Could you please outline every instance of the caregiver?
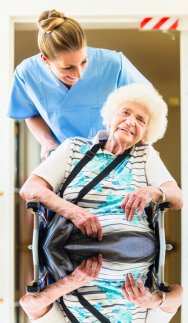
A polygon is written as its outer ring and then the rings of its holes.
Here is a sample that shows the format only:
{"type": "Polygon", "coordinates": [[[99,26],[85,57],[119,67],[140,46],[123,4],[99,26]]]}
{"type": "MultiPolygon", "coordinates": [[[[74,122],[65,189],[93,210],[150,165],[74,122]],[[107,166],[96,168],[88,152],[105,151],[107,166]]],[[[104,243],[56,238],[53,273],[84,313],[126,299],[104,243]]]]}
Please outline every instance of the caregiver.
{"type": "Polygon", "coordinates": [[[149,83],[142,75],[129,61],[123,54],[104,49],[92,48],[87,48],[86,34],[78,22],[71,18],[67,17],[62,13],[55,10],[42,12],[38,19],[39,32],[38,37],[38,42],[40,53],[25,60],[16,68],[11,92],[8,105],[8,117],[15,119],[25,119],[30,130],[41,145],[43,149],[42,157],[45,159],[50,151],[56,149],[59,144],[69,137],[79,136],[91,139],[103,128],[100,110],[108,95],[119,87],[132,83],[149,83]]]}

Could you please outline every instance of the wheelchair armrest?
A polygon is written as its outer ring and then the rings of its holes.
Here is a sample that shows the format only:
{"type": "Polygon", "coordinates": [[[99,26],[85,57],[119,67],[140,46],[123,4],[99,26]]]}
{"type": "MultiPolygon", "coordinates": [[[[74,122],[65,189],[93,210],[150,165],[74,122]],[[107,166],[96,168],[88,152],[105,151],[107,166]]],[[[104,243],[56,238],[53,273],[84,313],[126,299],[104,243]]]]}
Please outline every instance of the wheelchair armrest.
{"type": "Polygon", "coordinates": [[[31,201],[27,201],[26,206],[27,209],[30,209],[32,214],[33,214],[34,220],[33,230],[32,249],[33,260],[34,270],[34,281],[28,286],[27,287],[28,292],[32,293],[36,293],[39,292],[39,267],[39,257],[38,253],[39,233],[39,218],[42,213],[43,215],[43,205],[39,202],[35,200],[29,200],[31,201]]]}
{"type": "Polygon", "coordinates": [[[171,208],[171,204],[168,202],[163,202],[165,203],[156,204],[154,208],[155,213],[156,212],[161,211],[163,211],[167,208],[171,208]]]}
{"type": "Polygon", "coordinates": [[[44,212],[45,210],[43,204],[42,204],[36,200],[28,200],[26,204],[26,208],[30,210],[33,215],[34,220],[33,231],[32,247],[31,245],[30,248],[28,248],[32,250],[33,262],[34,280],[30,282],[30,283],[26,288],[26,292],[30,294],[36,294],[38,293],[44,288],[45,282],[44,283],[45,271],[43,277],[42,276],[39,271],[39,231],[40,221],[42,221],[44,226],[46,224],[46,220],[44,216],[44,212]]]}
{"type": "Polygon", "coordinates": [[[164,281],[164,269],[165,263],[166,247],[165,230],[164,223],[165,213],[165,209],[170,208],[171,208],[171,204],[169,202],[166,202],[155,205],[154,209],[155,215],[153,219],[153,226],[155,229],[155,233],[158,239],[160,250],[158,254],[157,261],[155,264],[155,270],[154,275],[155,279],[155,283],[154,283],[156,290],[160,290],[165,292],[169,292],[170,291],[170,287],[169,286],[165,286],[164,281]]]}

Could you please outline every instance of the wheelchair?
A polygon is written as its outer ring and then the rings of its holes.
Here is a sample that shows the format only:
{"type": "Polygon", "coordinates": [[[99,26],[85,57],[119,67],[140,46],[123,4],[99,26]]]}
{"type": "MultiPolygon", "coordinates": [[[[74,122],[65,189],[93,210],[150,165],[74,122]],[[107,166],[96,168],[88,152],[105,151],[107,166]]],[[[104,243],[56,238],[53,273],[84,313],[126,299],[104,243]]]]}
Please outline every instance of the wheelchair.
{"type": "MultiPolygon", "coordinates": [[[[40,202],[36,201],[27,201],[26,208],[30,210],[33,215],[34,219],[33,235],[32,244],[28,248],[32,250],[34,273],[34,279],[26,286],[26,292],[32,294],[37,294],[45,287],[45,278],[47,274],[54,278],[52,271],[56,272],[55,279],[56,280],[60,279],[73,269],[69,261],[67,267],[63,272],[58,270],[58,256],[56,265],[50,255],[50,253],[54,246],[53,245],[50,251],[49,244],[49,235],[51,238],[53,229],[51,224],[48,225],[47,221],[44,215],[44,209],[40,202]],[[41,232],[45,231],[48,226],[48,242],[44,241],[44,235],[41,239],[41,232]],[[41,262],[41,253],[43,254],[42,259],[42,265],[41,262]],[[46,260],[47,264],[44,264],[46,260]]],[[[164,278],[165,259],[166,251],[174,248],[171,244],[166,244],[164,223],[165,211],[166,209],[170,208],[170,203],[167,202],[155,205],[154,210],[151,203],[145,210],[149,226],[153,231],[157,244],[157,250],[154,254],[155,258],[149,272],[148,278],[147,280],[149,289],[152,290],[154,284],[154,289],[166,292],[170,292],[170,287],[165,285],[164,278]]],[[[63,239],[67,240],[67,232],[60,231],[65,236],[63,239]]],[[[65,250],[64,259],[63,258],[64,264],[67,260],[67,254],[65,250]]],[[[59,220],[56,220],[55,226],[57,229],[59,220]]],[[[88,242],[94,239],[88,238],[88,242]]],[[[72,247],[69,246],[69,252],[72,247]]],[[[87,252],[85,255],[90,256],[87,252]]],[[[142,260],[137,259],[138,262],[142,260]]],[[[148,243],[149,239],[145,242],[148,243]]],[[[64,217],[59,216],[60,218],[64,217]]]]}

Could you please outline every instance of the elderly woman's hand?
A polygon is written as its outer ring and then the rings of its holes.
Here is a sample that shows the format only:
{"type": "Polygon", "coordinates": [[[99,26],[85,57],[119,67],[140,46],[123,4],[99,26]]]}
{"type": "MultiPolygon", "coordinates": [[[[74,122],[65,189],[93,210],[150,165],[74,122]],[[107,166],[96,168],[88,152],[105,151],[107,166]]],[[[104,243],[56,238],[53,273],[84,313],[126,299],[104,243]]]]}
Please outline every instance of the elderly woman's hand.
{"type": "Polygon", "coordinates": [[[128,193],[123,200],[121,204],[122,209],[125,213],[126,214],[126,218],[128,221],[132,221],[133,217],[134,216],[137,209],[138,209],[137,215],[139,218],[143,212],[147,204],[151,202],[151,200],[159,201],[161,198],[162,193],[161,192],[158,187],[150,186],[146,186],[141,188],[140,188],[128,193]]]}
{"type": "Polygon", "coordinates": [[[71,290],[72,290],[76,289],[85,285],[92,280],[96,279],[98,276],[102,266],[102,254],[99,254],[97,258],[95,257],[91,257],[86,260],[81,261],[83,262],[66,278],[69,280],[69,285],[71,290]]]}
{"type": "Polygon", "coordinates": [[[63,215],[74,223],[76,227],[78,227],[84,235],[86,235],[92,238],[98,238],[99,241],[103,240],[102,239],[102,228],[98,218],[96,215],[91,214],[84,209],[78,206],[71,203],[66,203],[67,207],[64,209],[64,213],[63,215]]]}
{"type": "MultiPolygon", "coordinates": [[[[138,286],[136,283],[131,273],[127,274],[126,279],[121,288],[121,290],[126,299],[132,303],[142,308],[154,308],[160,305],[162,301],[162,296],[158,293],[154,293],[152,294],[145,288],[141,278],[137,278],[137,280],[138,286]]],[[[173,313],[177,311],[178,307],[182,304],[183,294],[183,290],[181,286],[177,284],[174,284],[170,286],[170,292],[165,293],[166,295],[166,299],[165,301],[160,307],[161,310],[168,313],[173,313]]]]}
{"type": "Polygon", "coordinates": [[[136,284],[132,274],[130,273],[126,275],[126,279],[121,288],[121,290],[126,299],[130,302],[142,308],[153,308],[159,306],[161,303],[161,296],[157,293],[152,294],[145,288],[141,278],[137,278],[138,286],[136,284]]]}

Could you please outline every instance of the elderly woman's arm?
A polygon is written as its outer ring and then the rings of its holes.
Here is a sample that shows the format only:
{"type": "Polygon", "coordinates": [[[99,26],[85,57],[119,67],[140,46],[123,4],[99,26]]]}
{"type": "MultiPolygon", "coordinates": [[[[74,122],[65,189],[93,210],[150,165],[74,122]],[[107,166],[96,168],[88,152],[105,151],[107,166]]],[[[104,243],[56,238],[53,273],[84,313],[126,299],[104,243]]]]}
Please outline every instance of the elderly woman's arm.
{"type": "MultiPolygon", "coordinates": [[[[159,203],[162,199],[162,192],[159,187],[151,186],[145,186],[127,194],[123,200],[121,206],[126,215],[126,220],[131,221],[137,209],[138,209],[137,216],[141,216],[143,212],[146,205],[153,200],[154,201],[159,203]]],[[[160,185],[160,187],[165,191],[166,197],[166,202],[170,202],[171,203],[171,207],[176,210],[181,208],[183,204],[182,192],[175,182],[167,182],[160,185]]]]}
{"type": "Polygon", "coordinates": [[[52,284],[48,285],[44,290],[39,293],[34,295],[28,294],[24,295],[20,300],[20,303],[23,309],[31,320],[35,320],[43,316],[48,313],[51,308],[52,308],[53,302],[62,296],[72,291],[85,285],[90,281],[97,278],[101,268],[102,264],[102,255],[100,254],[98,258],[94,257],[82,261],[81,265],[79,266],[69,275],[52,284]]]}
{"type": "Polygon", "coordinates": [[[102,228],[98,219],[96,215],[91,214],[82,208],[75,205],[61,198],[54,193],[51,186],[47,181],[40,177],[36,175],[30,175],[28,179],[24,184],[20,191],[21,197],[27,201],[30,200],[36,200],[40,202],[47,208],[65,217],[70,220],[81,230],[83,234],[87,235],[90,237],[94,238],[98,237],[99,240],[102,240],[102,228]]]}
{"type": "Polygon", "coordinates": [[[147,157],[145,167],[145,171],[147,182],[146,186],[145,186],[127,194],[122,202],[122,208],[126,215],[127,220],[131,221],[138,207],[137,215],[140,216],[144,210],[144,207],[153,200],[157,203],[160,203],[162,200],[163,194],[160,188],[164,190],[166,197],[165,201],[171,203],[171,208],[176,210],[181,208],[183,204],[182,192],[171,175],[162,161],[160,157],[153,148],[152,146],[148,146],[146,153],[147,157]]]}

